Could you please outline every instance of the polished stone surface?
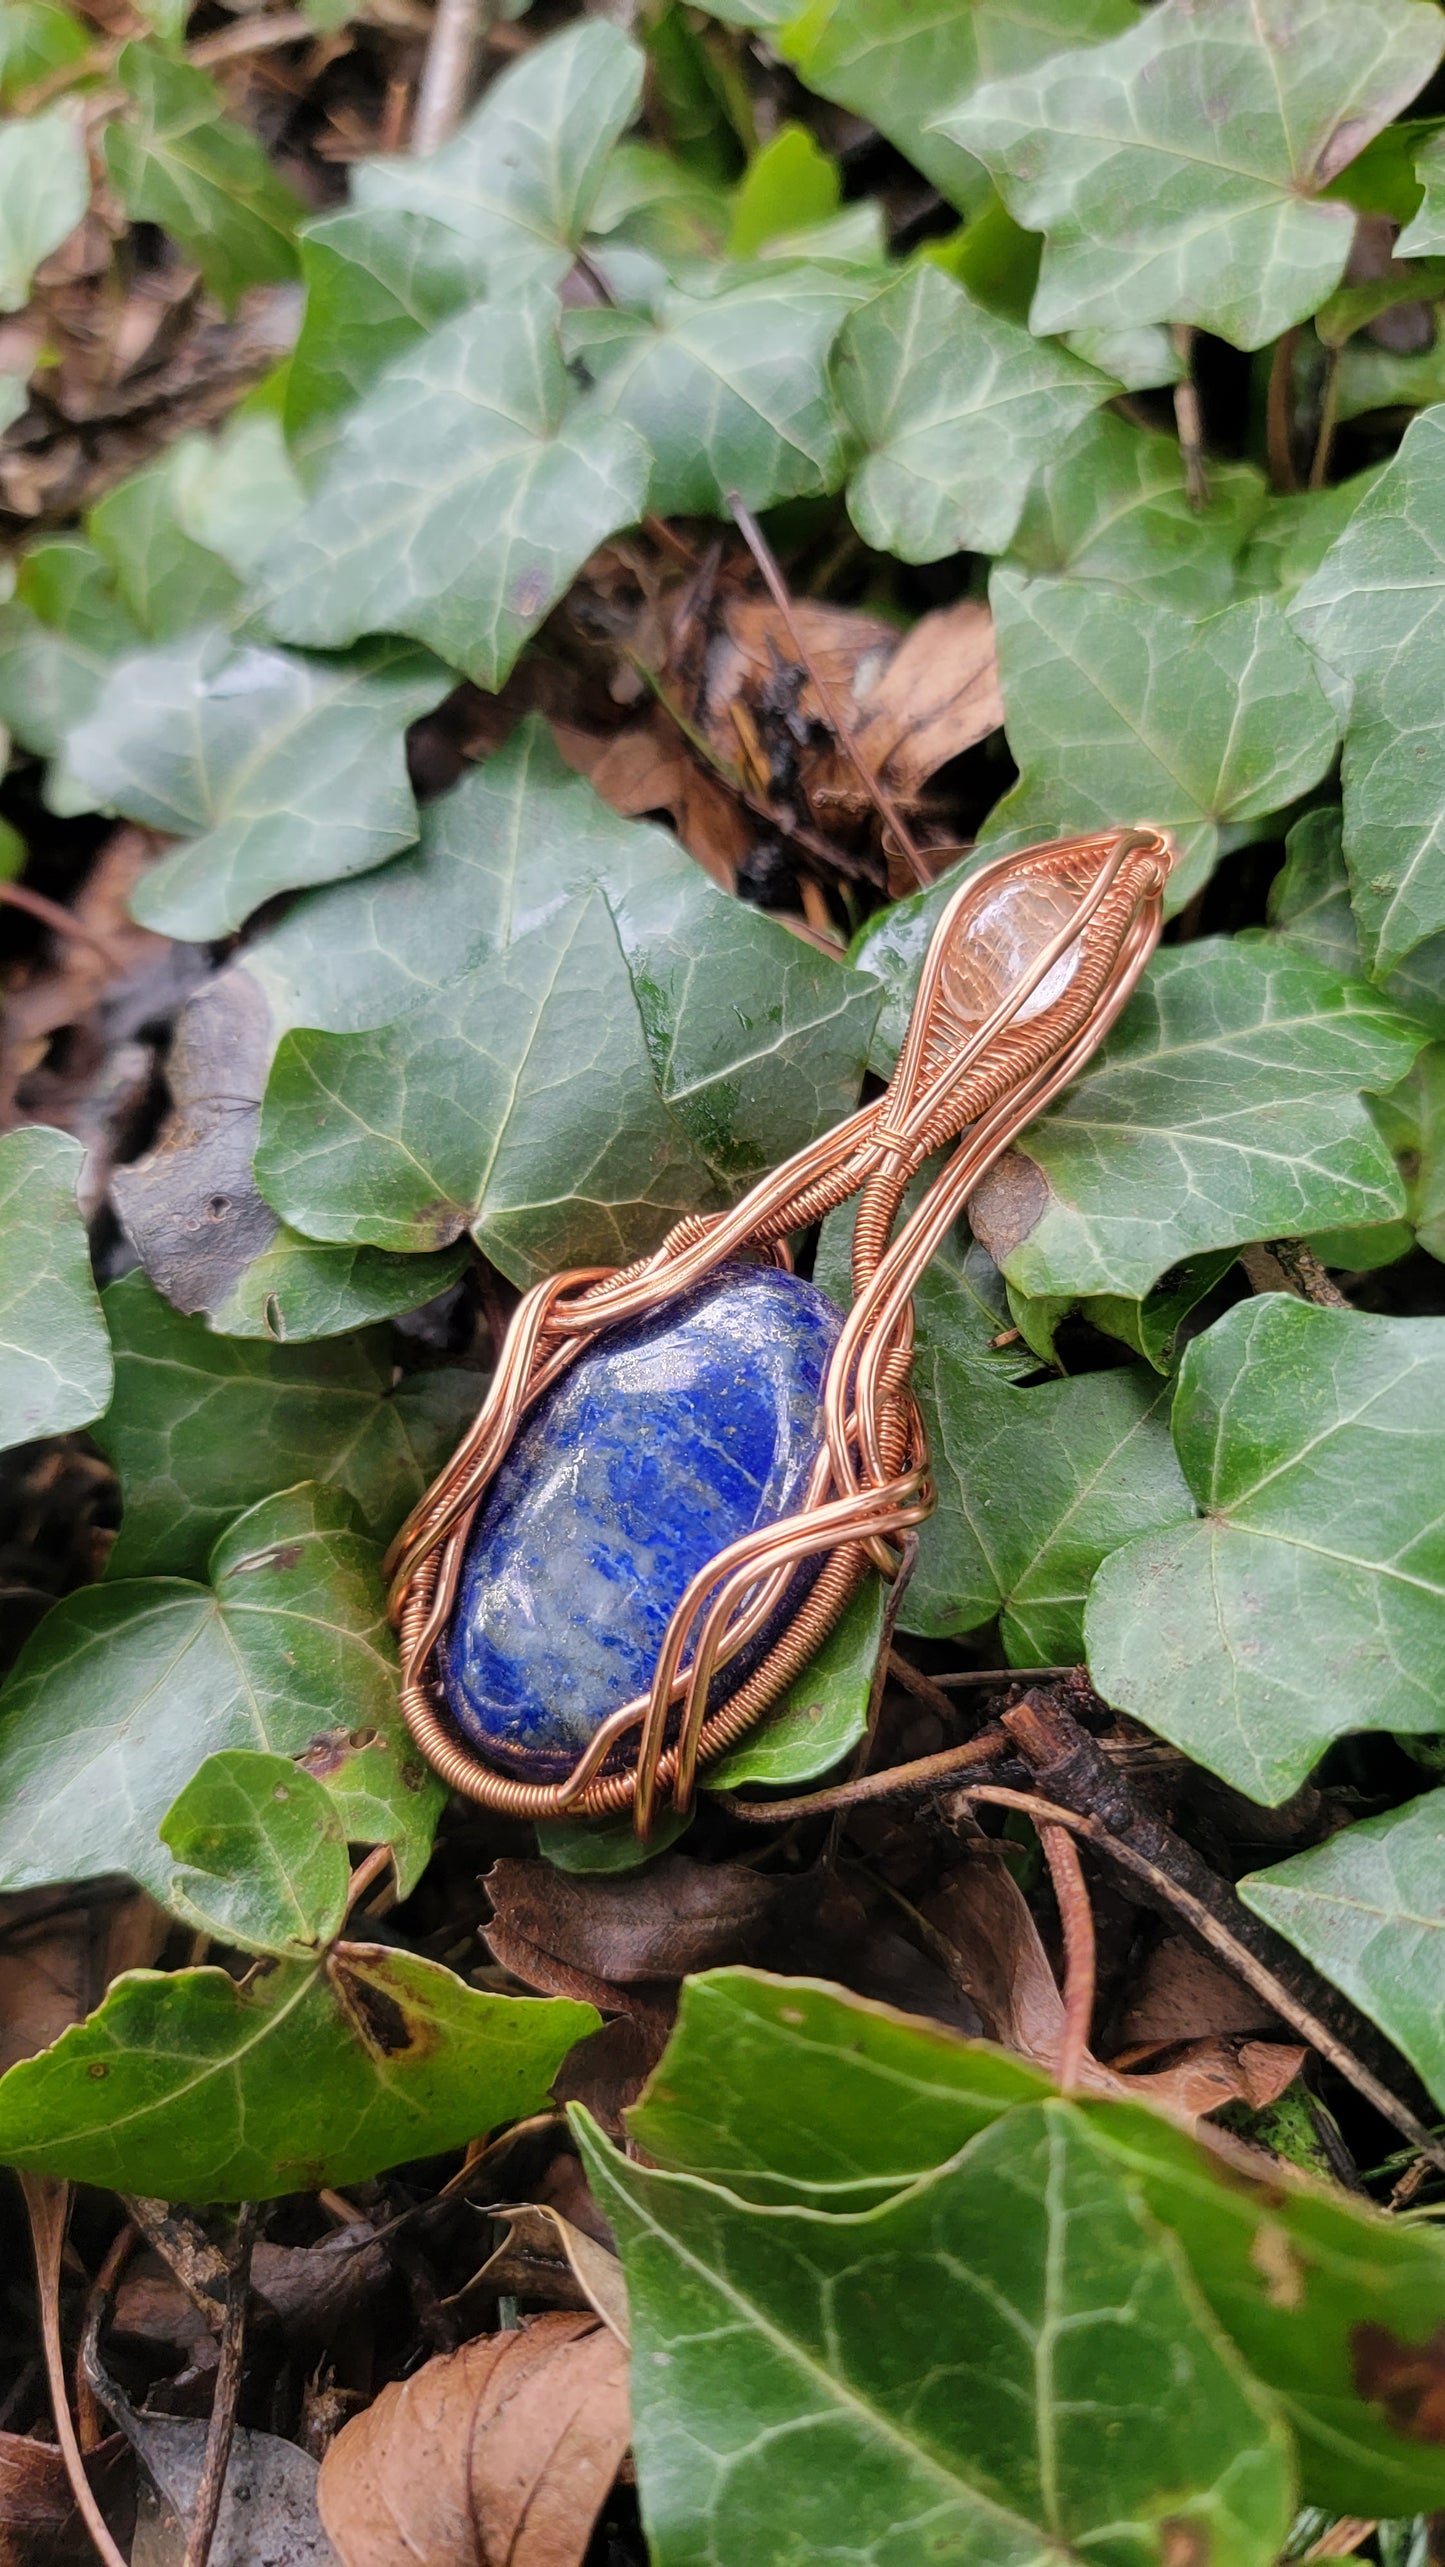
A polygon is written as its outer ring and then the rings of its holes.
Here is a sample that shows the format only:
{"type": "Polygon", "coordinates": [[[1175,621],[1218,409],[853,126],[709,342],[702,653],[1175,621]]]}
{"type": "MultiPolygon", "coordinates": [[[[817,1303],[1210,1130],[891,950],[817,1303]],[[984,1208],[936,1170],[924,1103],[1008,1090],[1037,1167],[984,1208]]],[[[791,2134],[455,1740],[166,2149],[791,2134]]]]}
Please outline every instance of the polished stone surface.
{"type": "Polygon", "coordinates": [[[461,1732],[501,1767],[547,1780],[566,1774],[602,1719],[646,1688],[672,1611],[691,1580],[729,1541],[793,1509],[822,1443],[821,1388],[842,1321],[836,1306],[808,1282],[776,1269],[728,1265],[644,1319],[608,1333],[561,1378],[523,1425],[475,1523],[441,1660],[449,1708],[461,1732]]]}

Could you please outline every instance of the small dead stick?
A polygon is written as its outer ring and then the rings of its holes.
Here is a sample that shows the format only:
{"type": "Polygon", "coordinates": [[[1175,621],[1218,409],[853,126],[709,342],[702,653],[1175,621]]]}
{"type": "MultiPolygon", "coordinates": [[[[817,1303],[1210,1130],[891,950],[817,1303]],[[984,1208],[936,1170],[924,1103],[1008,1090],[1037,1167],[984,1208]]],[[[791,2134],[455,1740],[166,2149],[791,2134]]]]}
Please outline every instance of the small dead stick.
{"type": "Polygon", "coordinates": [[[20,2178],[30,2225],[36,2265],[45,2363],[57,2436],[74,2501],[104,2567],[127,2567],[124,2558],[111,2536],[87,2476],[69,2407],[60,2327],[59,2288],[61,2260],[70,2202],[70,2185],[24,2173],[20,2178]]]}
{"type": "Polygon", "coordinates": [[[121,969],[121,960],[113,946],[101,935],[78,920],[64,907],[25,885],[11,882],[0,882],[0,904],[11,906],[36,919],[62,938],[88,946],[114,971],[121,969]]]}
{"type": "Polygon", "coordinates": [[[1042,1822],[1038,1832],[1050,1872],[1063,1932],[1065,1956],[1064,2017],[1056,2074],[1059,2088],[1067,2094],[1079,2085],[1091,2035],[1096,1989],[1096,1939],[1092,1907],[1076,1844],[1068,1830],[1055,1824],[1042,1822]]]}
{"type": "Polygon", "coordinates": [[[1389,2090],[1247,1947],[1235,1939],[1206,1905],[1125,1840],[1112,1836],[1098,1818],[1067,1809],[1036,1794],[991,1784],[963,1784],[957,1797],[1021,1811],[1041,1829],[1051,1825],[1083,1838],[1144,1882],[1188,1923],[1197,1936],[1219,1954],[1233,1973],[1247,1983],[1420,2151],[1445,2171],[1445,2148],[1389,2090]]]}
{"type": "Polygon", "coordinates": [[[438,0],[423,68],[413,122],[411,145],[413,153],[423,155],[433,152],[455,131],[465,107],[483,14],[482,0],[438,0]]]}
{"type": "Polygon", "coordinates": [[[240,2208],[231,2262],[217,2376],[203,2465],[186,2549],[184,2567],[207,2567],[218,2520],[235,2428],[244,2354],[252,2256],[260,2219],[260,2205],[246,2202],[240,2208]]]}
{"type": "Polygon", "coordinates": [[[75,2369],[75,2402],[81,2448],[88,2453],[95,2450],[106,2434],[100,2407],[86,2368],[84,2341],[93,2328],[98,2339],[100,2321],[110,2305],[121,2272],[139,2236],[133,2222],[125,2220],[107,2252],[88,2294],[82,2332],[82,2345],[77,2354],[75,2369]]]}
{"type": "Polygon", "coordinates": [[[1271,480],[1276,492],[1285,494],[1299,491],[1300,483],[1294,456],[1293,418],[1294,398],[1294,364],[1301,333],[1299,325],[1287,329],[1275,343],[1269,372],[1266,403],[1266,441],[1271,480]]]}
{"type": "Polygon", "coordinates": [[[1240,1259],[1253,1292],[1262,1293],[1283,1290],[1321,1306],[1348,1309],[1353,1307],[1306,1242],[1296,1237],[1249,1244],[1240,1251],[1240,1259]]]}
{"type": "Polygon", "coordinates": [[[796,654],[811,683],[825,717],[887,830],[891,832],[921,888],[929,886],[932,877],[890,791],[859,750],[850,722],[803,641],[786,582],[758,523],[736,493],[728,495],[727,507],[749,547],[768,592],[784,624],[796,654]]]}
{"type": "Polygon", "coordinates": [[[944,1787],[977,1766],[998,1761],[1013,1752],[1006,1732],[994,1724],[966,1744],[802,1797],[768,1802],[752,1801],[723,1791],[711,1795],[718,1805],[739,1819],[758,1825],[782,1825],[887,1798],[944,1787]]]}
{"type": "Polygon", "coordinates": [[[1210,497],[1199,396],[1193,373],[1195,330],[1191,324],[1174,324],[1172,331],[1173,344],[1183,370],[1174,391],[1175,416],[1185,474],[1186,492],[1190,507],[1197,511],[1205,508],[1210,497]]]}

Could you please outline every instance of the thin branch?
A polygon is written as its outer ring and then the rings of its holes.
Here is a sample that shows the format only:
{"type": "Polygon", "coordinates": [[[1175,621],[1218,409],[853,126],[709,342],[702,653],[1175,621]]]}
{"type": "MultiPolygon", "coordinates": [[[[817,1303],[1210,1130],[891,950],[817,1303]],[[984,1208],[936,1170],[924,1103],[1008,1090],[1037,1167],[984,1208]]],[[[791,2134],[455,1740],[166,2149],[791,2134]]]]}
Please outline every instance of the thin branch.
{"type": "Polygon", "coordinates": [[[951,1719],[955,1708],[932,1679],[890,1646],[887,1652],[887,1671],[889,1676],[904,1689],[943,1717],[951,1719]]]}
{"type": "Polygon", "coordinates": [[[1326,486],[1338,416],[1342,347],[1333,345],[1327,351],[1320,420],[1307,486],[1312,492],[1326,486]]]}
{"type": "Polygon", "coordinates": [[[1031,1793],[989,1784],[965,1784],[957,1797],[1021,1811],[1038,1826],[1055,1825],[1083,1838],[1144,1882],[1184,1918],[1198,1937],[1219,1954],[1229,1968],[1285,2020],[1431,2162],[1445,2171],[1445,2141],[1437,2140],[1353,2052],[1220,1922],[1203,1902],[1125,1840],[1112,1835],[1097,1817],[1067,1809],[1031,1793]]]}
{"type": "Polygon", "coordinates": [[[70,2202],[70,2185],[23,2173],[20,2178],[30,2224],[37,2274],[44,2356],[56,2432],[73,2498],[104,2567],[126,2567],[126,2562],[110,2534],[85,2469],[69,2407],[60,2326],[59,2291],[61,2259],[70,2202]]]}
{"type": "Polygon", "coordinates": [[[1275,343],[1268,380],[1266,407],[1266,436],[1267,454],[1273,488],[1280,493],[1296,493],[1300,486],[1293,448],[1294,360],[1300,336],[1299,326],[1286,330],[1275,343]]]}
{"type": "Polygon", "coordinates": [[[974,1767],[998,1760],[1014,1751],[1005,1731],[992,1725],[964,1745],[799,1798],[768,1802],[750,1801],[722,1791],[711,1795],[717,1804],[739,1819],[758,1825],[781,1825],[882,1799],[945,1785],[974,1767]]]}
{"type": "Polygon", "coordinates": [[[1198,511],[1208,504],[1210,493],[1203,435],[1202,414],[1192,368],[1196,332],[1193,325],[1180,323],[1172,325],[1172,341],[1183,370],[1174,390],[1175,419],[1185,473],[1186,493],[1190,507],[1198,511]]]}
{"type": "Polygon", "coordinates": [[[392,1863],[393,1853],[389,1844],[373,1847],[351,1875],[348,1886],[346,1904],[348,1914],[392,1863]]]}
{"type": "Polygon", "coordinates": [[[88,946],[102,959],[111,971],[120,971],[122,963],[115,947],[102,935],[80,921],[66,908],[23,884],[0,881],[0,904],[13,907],[34,918],[62,938],[88,946]]]}
{"type": "Polygon", "coordinates": [[[412,152],[420,156],[434,152],[455,130],[466,107],[483,15],[481,0],[436,0],[435,16],[419,86],[411,139],[412,152]]]}
{"type": "Polygon", "coordinates": [[[927,887],[933,879],[890,792],[859,749],[850,722],[803,641],[785,580],[758,523],[735,492],[727,500],[729,511],[747,543],[764,582],[787,631],[798,660],[806,672],[824,716],[885,826],[897,843],[920,887],[927,887]]]}
{"type": "Polygon", "coordinates": [[[260,2219],[260,2205],[249,2202],[240,2207],[231,2264],[217,2378],[202,2469],[183,2567],[207,2567],[218,2521],[235,2428],[244,2354],[252,2256],[260,2219]]]}
{"type": "Polygon", "coordinates": [[[77,2353],[75,2369],[75,2402],[81,2447],[88,2454],[106,2437],[100,2407],[88,2376],[84,2354],[84,2341],[93,2329],[98,2341],[99,2327],[112,2299],[119,2276],[140,2234],[131,2221],[125,2220],[109,2248],[88,2294],[82,2329],[82,2344],[77,2353]]]}
{"type": "Polygon", "coordinates": [[[1014,1684],[1057,1680],[1074,1675],[1077,1671],[1073,1666],[1051,1666],[995,1669],[977,1669],[936,1675],[929,1680],[936,1690],[951,1691],[969,1688],[1007,1687],[1014,1684]]]}
{"type": "Polygon", "coordinates": [[[1240,1260],[1253,1291],[1257,1293],[1285,1291],[1323,1307],[1349,1309],[1353,1307],[1315,1254],[1302,1239],[1284,1238],[1251,1244],[1240,1251],[1240,1260]]]}
{"type": "Polygon", "coordinates": [[[1076,1845],[1068,1830],[1051,1823],[1040,1826],[1040,1839],[1050,1872],[1064,1936],[1065,1960],[1064,2019],[1056,2075],[1061,2090],[1067,2094],[1079,2085],[1089,2048],[1096,1992],[1096,1940],[1093,1912],[1076,1845]]]}
{"type": "Polygon", "coordinates": [[[188,61],[202,68],[294,43],[327,41],[319,29],[300,12],[288,11],[269,17],[262,17],[228,27],[198,40],[186,49],[188,61]]]}

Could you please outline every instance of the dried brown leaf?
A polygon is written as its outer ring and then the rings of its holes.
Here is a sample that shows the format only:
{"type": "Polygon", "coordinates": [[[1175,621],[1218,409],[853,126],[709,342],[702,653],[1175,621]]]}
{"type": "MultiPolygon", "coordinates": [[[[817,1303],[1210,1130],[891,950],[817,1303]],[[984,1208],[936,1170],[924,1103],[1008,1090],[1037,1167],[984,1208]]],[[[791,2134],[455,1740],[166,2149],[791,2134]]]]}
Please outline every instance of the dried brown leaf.
{"type": "Polygon", "coordinates": [[[759,828],[735,795],[689,751],[681,734],[660,711],[618,733],[600,736],[561,722],[552,725],[560,752],[614,810],[629,818],[666,812],[683,844],[706,873],[728,892],[734,888],[736,868],[754,842],[759,828]]]}
{"type": "Polygon", "coordinates": [[[764,1962],[781,1922],[798,1906],[798,1884],[761,1876],[743,1865],[706,1865],[682,1855],[666,1855],[644,1870],[616,1876],[567,1874],[542,1861],[502,1860],[485,1879],[494,1914],[484,1933],[497,1960],[530,1986],[552,1993],[579,1993],[611,2010],[656,2009],[683,1975],[724,1962],[764,1962]]]}
{"type": "Polygon", "coordinates": [[[47,1889],[0,1897],[0,2072],[46,2048],[98,2006],[111,1979],[128,1969],[148,1966],[156,1960],[169,1930],[169,1919],[140,1891],[117,1899],[86,1900],[47,1889]]]}
{"type": "Polygon", "coordinates": [[[372,2407],[346,2425],[326,2453],[319,2482],[321,2521],[347,2567],[579,2567],[629,2439],[625,2351],[609,2328],[592,2316],[550,2311],[516,2331],[482,2338],[430,2361],[406,2381],[389,2384],[372,2407]]]}
{"type": "MultiPolygon", "coordinates": [[[[0,2431],[0,2567],[95,2567],[96,2552],[74,2503],[63,2457],[56,2445],[0,2431]]],[[[124,2537],[130,2511],[131,2461],[124,2438],[115,2434],[85,2459],[86,2476],[113,2527],[124,2537]]]]}

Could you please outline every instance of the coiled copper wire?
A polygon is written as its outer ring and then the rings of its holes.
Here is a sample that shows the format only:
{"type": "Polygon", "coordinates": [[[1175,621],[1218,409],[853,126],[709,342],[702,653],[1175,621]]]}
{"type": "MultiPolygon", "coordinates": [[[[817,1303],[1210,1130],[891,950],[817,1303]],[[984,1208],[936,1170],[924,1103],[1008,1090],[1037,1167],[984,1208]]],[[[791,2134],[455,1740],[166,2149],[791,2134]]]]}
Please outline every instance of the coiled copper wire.
{"type": "Polygon", "coordinates": [[[687,1807],[698,1770],[743,1736],[809,1663],[872,1564],[895,1574],[894,1536],[920,1523],[932,1508],[923,1425],[909,1389],[915,1286],[986,1170],[1080,1068],[1125,1004],[1158,937],[1172,848],[1161,831],[1129,827],[1026,851],[978,868],[945,907],[930,945],[898,1065],[886,1093],[764,1179],[726,1214],[684,1216],[653,1254],[621,1270],[574,1269],[532,1287],[517,1308],[480,1415],[392,1545],[390,1613],[401,1642],[403,1715],[422,1754],[452,1788],[501,1812],[533,1820],[632,1811],[639,1835],[647,1835],[661,1790],[687,1807]],[[853,1249],[854,1299],[824,1381],[824,1445],[798,1513],[729,1545],[690,1585],[667,1629],[648,1692],[606,1718],[565,1781],[541,1783],[496,1772],[455,1736],[442,1708],[431,1659],[452,1608],[472,1519],[526,1412],[599,1332],[647,1312],[743,1250],[787,1263],[786,1239],[858,1194],[853,1249]],[[1077,907],[980,1025],[960,1021],[950,993],[973,923],[1003,883],[1032,879],[1079,891],[1077,907]],[[707,1708],[711,1679],[772,1617],[800,1561],[822,1554],[824,1566],[761,1663],[716,1710],[707,1708]],[[930,1156],[961,1135],[960,1146],[899,1229],[898,1218],[911,1181],[930,1156]],[[1077,962],[1061,995],[1022,1022],[1019,1015],[1061,956],[1076,946],[1077,962]]]}

